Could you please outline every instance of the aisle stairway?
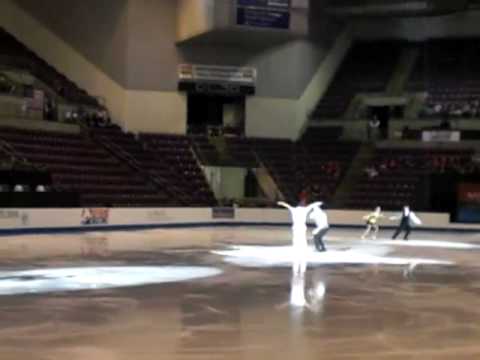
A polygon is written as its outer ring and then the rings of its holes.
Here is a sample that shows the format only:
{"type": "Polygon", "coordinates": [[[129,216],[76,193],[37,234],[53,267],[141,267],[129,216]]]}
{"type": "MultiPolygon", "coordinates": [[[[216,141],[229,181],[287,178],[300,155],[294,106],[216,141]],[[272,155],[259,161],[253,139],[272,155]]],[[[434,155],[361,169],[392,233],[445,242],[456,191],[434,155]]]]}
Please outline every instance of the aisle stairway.
{"type": "Polygon", "coordinates": [[[351,165],[339,186],[338,186],[330,207],[337,208],[345,208],[348,197],[352,189],[364,175],[364,171],[373,158],[375,153],[375,146],[370,143],[362,144],[356,156],[351,163],[351,165]]]}

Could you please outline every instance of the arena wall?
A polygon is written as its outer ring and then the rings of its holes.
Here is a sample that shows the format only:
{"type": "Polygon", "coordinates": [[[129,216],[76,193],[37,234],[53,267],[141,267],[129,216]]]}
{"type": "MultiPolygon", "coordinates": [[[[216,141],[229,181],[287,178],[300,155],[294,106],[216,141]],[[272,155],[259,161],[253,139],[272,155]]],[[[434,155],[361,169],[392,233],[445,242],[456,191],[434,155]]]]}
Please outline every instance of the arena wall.
{"type": "Polygon", "coordinates": [[[18,6],[14,0],[5,0],[0,3],[0,26],[2,26],[60,71],[64,73],[81,87],[88,90],[92,95],[101,95],[105,100],[114,121],[127,130],[147,132],[180,133],[185,133],[186,123],[186,109],[184,97],[176,92],[168,92],[134,91],[126,90],[121,84],[111,77],[83,54],[18,6]]]}
{"type": "Polygon", "coordinates": [[[177,41],[182,41],[193,38],[197,36],[208,32],[214,29],[217,22],[215,8],[215,0],[178,0],[178,12],[177,37],[177,41]]]}
{"type": "Polygon", "coordinates": [[[0,25],[16,37],[49,63],[64,73],[71,79],[94,95],[102,95],[105,99],[113,117],[119,124],[123,125],[126,120],[123,116],[124,91],[120,85],[89,61],[70,45],[44,26],[37,20],[24,11],[12,0],[5,0],[0,3],[0,25]]]}
{"type": "MultiPolygon", "coordinates": [[[[288,211],[281,209],[250,209],[246,208],[228,209],[219,208],[215,209],[207,208],[152,208],[130,209],[115,208],[111,209],[4,209],[0,210],[0,235],[29,233],[78,231],[117,230],[168,227],[203,226],[215,226],[222,225],[229,226],[254,225],[290,226],[290,217],[288,211]],[[93,221],[86,221],[92,213],[100,215],[93,221]]],[[[417,213],[424,224],[418,229],[433,230],[463,230],[476,231],[480,230],[480,225],[454,224],[449,222],[449,214],[417,213]]],[[[364,227],[363,215],[369,210],[360,211],[328,210],[329,221],[333,227],[364,227]]],[[[379,224],[384,227],[396,226],[396,222],[385,219],[379,224]]],[[[385,213],[386,216],[397,215],[396,213],[385,213]]]]}
{"type": "Polygon", "coordinates": [[[138,90],[126,90],[124,116],[128,120],[124,127],[126,130],[134,132],[157,132],[173,134],[185,134],[187,125],[187,100],[185,94],[174,92],[144,91],[138,90]]]}
{"type": "Polygon", "coordinates": [[[319,66],[307,86],[298,98],[294,99],[283,99],[259,96],[248,98],[246,104],[246,115],[247,119],[246,128],[246,135],[253,137],[282,138],[295,140],[300,136],[303,128],[308,120],[310,113],[315,107],[319,99],[323,96],[345,56],[350,48],[352,41],[351,33],[347,30],[340,35],[324,60],[319,66]]]}
{"type": "MultiPolygon", "coordinates": [[[[160,1],[140,0],[107,0],[100,3],[93,0],[68,2],[60,0],[50,0],[40,7],[37,0],[9,0],[19,5],[48,29],[54,33],[118,83],[129,90],[176,92],[177,86],[177,66],[182,63],[189,63],[239,66],[246,65],[255,67],[259,70],[258,89],[258,96],[280,98],[298,98],[303,92],[326,55],[331,44],[320,36],[292,40],[287,38],[283,42],[272,45],[268,43],[259,44],[252,41],[256,36],[254,31],[246,31],[246,41],[239,43],[230,43],[231,32],[220,33],[218,41],[207,42],[199,41],[177,46],[179,21],[182,17],[182,6],[192,2],[177,0],[160,1]]],[[[193,24],[203,21],[200,16],[187,12],[186,16],[193,16],[193,24]]],[[[197,7],[208,9],[208,5],[199,6],[198,3],[209,3],[205,1],[195,0],[197,7]]],[[[327,35],[330,37],[338,35],[336,27],[327,35]]],[[[195,28],[184,31],[201,31],[195,28]]],[[[204,24],[207,29],[210,25],[204,24]]]]}

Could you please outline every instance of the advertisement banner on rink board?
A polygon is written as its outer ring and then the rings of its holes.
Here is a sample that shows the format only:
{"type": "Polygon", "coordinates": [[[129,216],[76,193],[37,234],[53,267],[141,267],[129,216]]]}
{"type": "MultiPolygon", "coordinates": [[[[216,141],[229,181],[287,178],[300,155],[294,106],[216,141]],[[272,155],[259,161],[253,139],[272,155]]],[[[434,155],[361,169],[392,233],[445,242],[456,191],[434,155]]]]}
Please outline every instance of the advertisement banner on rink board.
{"type": "Polygon", "coordinates": [[[235,208],[231,207],[214,207],[216,208],[212,208],[212,219],[234,219],[235,217],[235,208]]]}
{"type": "Polygon", "coordinates": [[[110,209],[104,207],[102,208],[99,207],[95,208],[83,208],[81,216],[81,225],[93,225],[108,224],[109,215],[110,209]]]}
{"type": "Polygon", "coordinates": [[[422,134],[422,141],[425,142],[459,142],[461,139],[461,132],[459,131],[423,131],[422,134]]]}
{"type": "Polygon", "coordinates": [[[12,209],[4,209],[0,211],[0,228],[7,227],[19,227],[28,226],[30,217],[27,211],[12,209]]]}
{"type": "MultiPolygon", "coordinates": [[[[217,223],[222,224],[226,223],[270,225],[291,225],[291,220],[289,212],[283,209],[249,208],[220,208],[91,208],[83,209],[79,208],[65,209],[9,209],[0,211],[0,230],[17,231],[29,230],[34,232],[38,230],[68,230],[99,231],[103,228],[123,230],[130,227],[181,226],[197,225],[206,226],[213,226],[217,223]]],[[[329,210],[328,214],[331,225],[349,225],[364,226],[363,211],[329,210]]],[[[425,227],[450,227],[449,214],[419,213],[425,227]]],[[[472,213],[470,204],[467,215],[471,218],[472,213]]],[[[469,195],[469,199],[477,199],[478,195],[469,195]]],[[[480,208],[474,204],[472,208],[480,208]]]]}

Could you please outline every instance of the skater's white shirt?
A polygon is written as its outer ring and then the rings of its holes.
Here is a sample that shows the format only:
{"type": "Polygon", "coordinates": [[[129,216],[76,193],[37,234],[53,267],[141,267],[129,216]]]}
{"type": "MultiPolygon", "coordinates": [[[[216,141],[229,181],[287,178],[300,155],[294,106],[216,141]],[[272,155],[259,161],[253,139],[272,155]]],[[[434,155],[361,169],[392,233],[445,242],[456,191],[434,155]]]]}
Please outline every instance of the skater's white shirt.
{"type": "Polygon", "coordinates": [[[409,214],[409,219],[413,226],[414,225],[422,225],[422,221],[418,218],[414,212],[410,211],[409,214]]]}
{"type": "Polygon", "coordinates": [[[404,209],[401,216],[394,216],[390,217],[390,220],[398,220],[402,218],[402,216],[404,217],[408,217],[411,226],[412,225],[422,225],[422,223],[421,219],[417,217],[415,213],[409,209],[404,209]]]}
{"type": "Polygon", "coordinates": [[[311,211],[312,210],[307,207],[298,206],[293,208],[289,208],[292,220],[292,229],[297,229],[306,231],[307,227],[306,223],[308,215],[311,211]]]}
{"type": "Polygon", "coordinates": [[[329,227],[328,220],[326,213],[321,209],[319,207],[315,207],[311,213],[310,215],[310,219],[311,219],[315,222],[316,226],[316,227],[312,232],[313,235],[317,235],[320,231],[329,227]]]}
{"type": "Polygon", "coordinates": [[[307,222],[308,216],[313,209],[321,204],[320,202],[314,203],[307,206],[301,206],[293,207],[288,204],[284,202],[279,202],[278,205],[282,206],[288,209],[290,213],[292,220],[292,244],[294,248],[298,255],[308,249],[307,232],[307,222]]]}

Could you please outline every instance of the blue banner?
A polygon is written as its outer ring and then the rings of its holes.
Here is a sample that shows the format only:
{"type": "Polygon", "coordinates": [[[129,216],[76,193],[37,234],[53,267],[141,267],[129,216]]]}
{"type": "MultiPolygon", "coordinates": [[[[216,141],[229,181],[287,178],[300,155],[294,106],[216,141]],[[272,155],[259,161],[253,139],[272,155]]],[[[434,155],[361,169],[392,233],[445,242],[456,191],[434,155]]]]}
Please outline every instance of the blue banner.
{"type": "Polygon", "coordinates": [[[237,0],[237,25],[246,26],[265,28],[282,29],[289,29],[290,23],[290,0],[237,0]]]}
{"type": "Polygon", "coordinates": [[[237,5],[239,6],[248,7],[252,7],[275,8],[279,9],[277,8],[289,9],[290,5],[290,0],[237,0],[237,5]]]}

